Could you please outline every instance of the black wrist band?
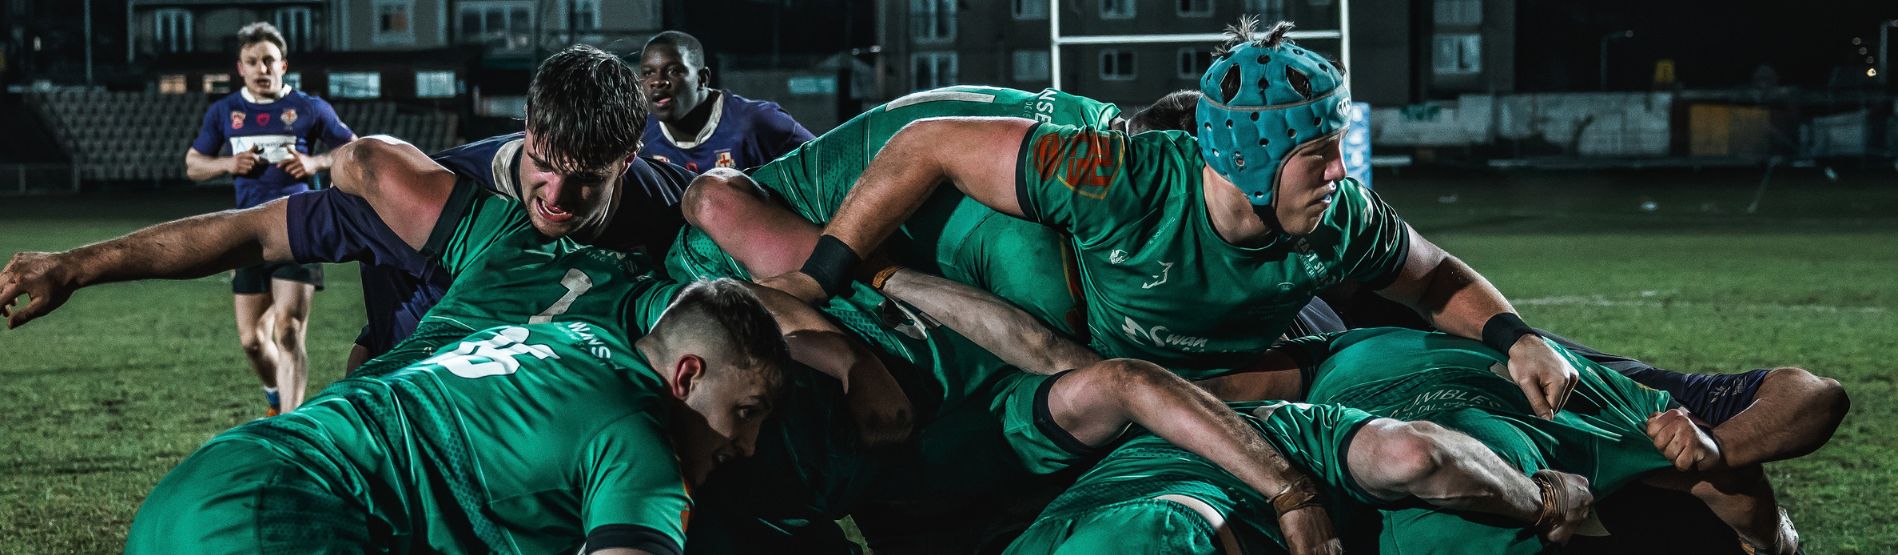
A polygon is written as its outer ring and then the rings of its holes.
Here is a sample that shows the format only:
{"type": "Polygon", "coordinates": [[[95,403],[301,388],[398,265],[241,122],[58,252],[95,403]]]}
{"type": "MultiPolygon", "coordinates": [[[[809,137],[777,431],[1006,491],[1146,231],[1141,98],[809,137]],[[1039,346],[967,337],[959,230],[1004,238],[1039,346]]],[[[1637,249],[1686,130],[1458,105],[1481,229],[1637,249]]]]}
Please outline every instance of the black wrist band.
{"type": "Polygon", "coordinates": [[[845,291],[850,281],[850,274],[862,259],[841,240],[829,235],[823,235],[818,241],[812,253],[800,270],[814,279],[827,295],[834,297],[845,291]]]}
{"type": "Polygon", "coordinates": [[[1489,319],[1483,327],[1481,337],[1484,344],[1507,356],[1510,349],[1519,339],[1523,334],[1541,336],[1535,330],[1527,325],[1516,313],[1499,313],[1489,319]]]}

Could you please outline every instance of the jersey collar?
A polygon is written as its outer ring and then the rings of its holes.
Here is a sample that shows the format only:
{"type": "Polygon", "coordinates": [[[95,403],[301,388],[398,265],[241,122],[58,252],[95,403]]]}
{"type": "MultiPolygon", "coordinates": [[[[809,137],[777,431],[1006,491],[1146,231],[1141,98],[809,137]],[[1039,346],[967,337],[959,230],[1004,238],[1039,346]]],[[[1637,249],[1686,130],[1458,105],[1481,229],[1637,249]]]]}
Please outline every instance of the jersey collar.
{"type": "Polygon", "coordinates": [[[277,98],[273,99],[260,99],[252,95],[248,90],[248,88],[240,87],[239,92],[244,101],[252,104],[265,105],[270,104],[287,97],[291,91],[291,87],[287,84],[283,85],[277,98]]]}
{"type": "Polygon", "coordinates": [[[657,122],[665,139],[676,147],[682,150],[695,148],[710,139],[720,121],[723,111],[723,104],[729,94],[722,91],[716,91],[719,92],[711,109],[712,111],[705,124],[691,141],[681,141],[673,136],[663,122],[657,122]]]}

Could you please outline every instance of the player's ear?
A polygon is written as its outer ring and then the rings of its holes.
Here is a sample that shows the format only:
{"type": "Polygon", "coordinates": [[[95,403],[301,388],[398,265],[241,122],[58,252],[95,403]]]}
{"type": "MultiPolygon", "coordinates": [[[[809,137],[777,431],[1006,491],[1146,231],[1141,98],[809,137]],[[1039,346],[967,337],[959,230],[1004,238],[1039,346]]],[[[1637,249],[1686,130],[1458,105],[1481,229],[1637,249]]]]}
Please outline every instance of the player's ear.
{"type": "Polygon", "coordinates": [[[698,77],[697,79],[699,87],[704,88],[709,87],[709,83],[712,71],[711,67],[705,67],[701,66],[698,71],[698,77]]]}
{"type": "Polygon", "coordinates": [[[702,377],[705,363],[704,359],[696,355],[687,354],[679,357],[673,364],[672,372],[673,376],[670,386],[671,392],[677,399],[684,400],[688,395],[698,384],[698,380],[702,377]]]}

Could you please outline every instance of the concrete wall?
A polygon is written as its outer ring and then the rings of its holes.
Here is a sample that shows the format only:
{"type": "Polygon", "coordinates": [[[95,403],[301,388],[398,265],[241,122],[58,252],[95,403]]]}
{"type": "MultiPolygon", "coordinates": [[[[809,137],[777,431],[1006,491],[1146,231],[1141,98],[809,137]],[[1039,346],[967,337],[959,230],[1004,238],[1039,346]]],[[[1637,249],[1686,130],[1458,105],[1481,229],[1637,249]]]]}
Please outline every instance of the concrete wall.
{"type": "Polygon", "coordinates": [[[1669,155],[1673,96],[1668,93],[1554,93],[1518,95],[1463,95],[1456,100],[1402,108],[1375,108],[1372,115],[1373,143],[1380,146],[1477,146],[1504,140],[1542,141],[1556,146],[1570,154],[1591,157],[1656,157],[1669,155]]]}

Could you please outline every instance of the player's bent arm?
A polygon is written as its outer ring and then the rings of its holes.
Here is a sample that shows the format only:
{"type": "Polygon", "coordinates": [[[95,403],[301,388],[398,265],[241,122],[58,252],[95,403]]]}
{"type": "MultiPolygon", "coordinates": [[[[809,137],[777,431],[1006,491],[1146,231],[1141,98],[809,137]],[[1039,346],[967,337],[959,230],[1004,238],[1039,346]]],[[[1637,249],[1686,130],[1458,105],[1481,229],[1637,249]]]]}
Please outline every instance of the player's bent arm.
{"type": "MultiPolygon", "coordinates": [[[[1485,327],[1496,316],[1515,313],[1515,309],[1494,285],[1469,266],[1406,226],[1409,242],[1407,258],[1392,283],[1378,292],[1382,296],[1407,305],[1426,317],[1434,327],[1445,332],[1470,339],[1485,340],[1485,327]]],[[[1509,358],[1510,377],[1522,388],[1535,413],[1548,419],[1564,405],[1579,377],[1575,370],[1537,335],[1526,333],[1516,336],[1506,349],[1493,344],[1509,358]]]]}
{"type": "Polygon", "coordinates": [[[385,135],[373,135],[351,141],[329,153],[331,177],[335,189],[364,198],[375,211],[383,222],[411,247],[419,251],[425,246],[455,185],[455,174],[435,162],[413,145],[385,135]]]}
{"type": "Polygon", "coordinates": [[[285,221],[286,199],[278,199],[256,207],[212,213],[154,225],[118,238],[58,253],[17,252],[0,273],[0,314],[9,317],[9,327],[17,327],[54,309],[79,288],[104,283],[144,279],[188,279],[268,261],[291,261],[285,221]],[[27,306],[16,310],[9,308],[22,293],[32,298],[27,306]]]}
{"type": "Polygon", "coordinates": [[[1744,410],[1714,428],[1711,432],[1721,447],[1722,466],[1737,467],[1788,459],[1812,453],[1830,441],[1850,409],[1851,402],[1842,385],[1836,380],[1819,376],[1800,368],[1782,367],[1771,370],[1763,379],[1753,403],[1744,410]]]}
{"type": "Polygon", "coordinates": [[[1339,545],[1325,510],[1317,502],[1318,491],[1306,473],[1293,466],[1273,445],[1223,403],[1167,370],[1148,362],[1131,359],[1110,359],[1059,377],[1048,391],[1047,410],[1054,423],[1076,440],[1093,447],[1103,446],[1124,432],[1129,424],[1141,426],[1171,443],[1210,460],[1271,500],[1291,551],[1299,553],[1332,551],[1339,545]]]}
{"type": "Polygon", "coordinates": [[[1282,400],[1295,401],[1303,398],[1304,382],[1300,366],[1294,358],[1277,350],[1271,350],[1262,355],[1255,363],[1237,372],[1194,382],[1198,386],[1222,401],[1282,400]]]}
{"type": "Polygon", "coordinates": [[[871,253],[924,202],[941,182],[950,182],[968,196],[1002,213],[1024,217],[1015,190],[1019,152],[1024,137],[1035,122],[1021,118],[964,118],[929,118],[907,124],[876,154],[825,229],[825,234],[836,237],[857,253],[871,253]]]}
{"type": "Polygon", "coordinates": [[[193,149],[188,148],[185,157],[185,162],[187,177],[194,181],[203,181],[215,178],[232,172],[232,159],[203,154],[193,149]]]}
{"type": "Polygon", "coordinates": [[[749,285],[778,323],[793,359],[839,381],[844,388],[846,401],[864,441],[872,445],[900,442],[907,438],[913,427],[914,413],[910,400],[882,362],[863,344],[845,333],[812,307],[789,295],[767,287],[749,285]]]}
{"type": "Polygon", "coordinates": [[[1102,360],[1098,353],[1059,334],[1026,312],[986,291],[912,269],[902,268],[891,274],[881,288],[884,293],[911,305],[1012,365],[1031,373],[1046,375],[1086,366],[1102,360]]]}

